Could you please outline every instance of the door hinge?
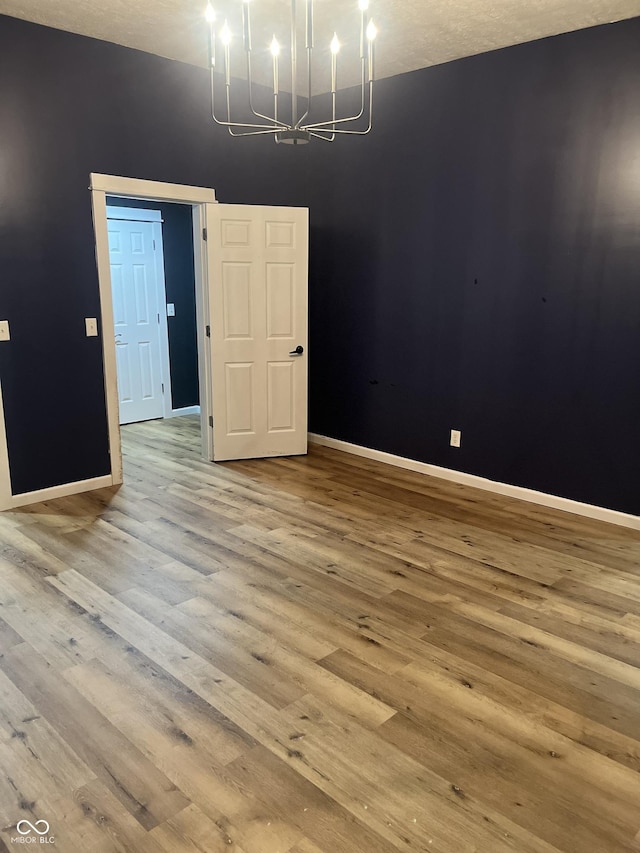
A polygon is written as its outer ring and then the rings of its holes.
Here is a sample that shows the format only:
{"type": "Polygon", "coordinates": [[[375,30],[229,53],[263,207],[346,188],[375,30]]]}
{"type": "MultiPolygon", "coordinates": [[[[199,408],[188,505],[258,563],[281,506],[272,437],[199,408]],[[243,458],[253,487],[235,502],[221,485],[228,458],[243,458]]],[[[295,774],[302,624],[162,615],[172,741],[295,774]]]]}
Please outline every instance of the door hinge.
{"type": "Polygon", "coordinates": [[[154,240],[152,241],[153,245],[153,249],[155,252],[156,248],[156,241],[154,240]]]}
{"type": "Polygon", "coordinates": [[[161,383],[161,389],[163,395],[164,393],[164,383],[161,383]]]}
{"type": "Polygon", "coordinates": [[[213,417],[211,416],[210,415],[208,419],[209,423],[209,425],[212,429],[213,427],[213,417]]]}
{"type": "Polygon", "coordinates": [[[206,328],[206,335],[209,339],[211,336],[211,329],[210,325],[207,325],[206,328]]]}
{"type": "Polygon", "coordinates": [[[207,228],[203,228],[202,231],[202,237],[204,241],[208,241],[207,228]]]}
{"type": "Polygon", "coordinates": [[[160,315],[158,312],[157,317],[157,322],[160,323],[160,315]]]}

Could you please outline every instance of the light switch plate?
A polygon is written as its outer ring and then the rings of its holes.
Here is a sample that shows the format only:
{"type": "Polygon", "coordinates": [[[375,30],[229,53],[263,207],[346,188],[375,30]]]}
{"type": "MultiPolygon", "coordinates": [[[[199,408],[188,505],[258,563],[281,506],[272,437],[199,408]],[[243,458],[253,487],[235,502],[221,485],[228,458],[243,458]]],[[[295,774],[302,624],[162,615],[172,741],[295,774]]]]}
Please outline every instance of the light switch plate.
{"type": "Polygon", "coordinates": [[[171,317],[175,316],[175,304],[173,303],[167,303],[167,317],[171,317]]]}
{"type": "Polygon", "coordinates": [[[87,337],[92,336],[98,336],[97,325],[97,318],[85,318],[86,334],[87,337]]]}
{"type": "Polygon", "coordinates": [[[0,323],[0,341],[6,341],[10,340],[9,320],[2,320],[0,323]]]}

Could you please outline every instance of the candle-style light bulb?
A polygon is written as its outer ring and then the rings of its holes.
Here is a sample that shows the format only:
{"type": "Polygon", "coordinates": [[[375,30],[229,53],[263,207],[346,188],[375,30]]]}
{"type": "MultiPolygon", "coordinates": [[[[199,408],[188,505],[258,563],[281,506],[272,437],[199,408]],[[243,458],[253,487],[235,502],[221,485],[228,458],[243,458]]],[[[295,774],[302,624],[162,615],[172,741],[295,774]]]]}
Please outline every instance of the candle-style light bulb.
{"type": "Polygon", "coordinates": [[[231,41],[231,32],[227,21],[225,20],[224,24],[220,32],[220,37],[221,41],[224,46],[229,46],[231,41]]]}
{"type": "Polygon", "coordinates": [[[331,93],[335,94],[337,90],[337,58],[340,47],[340,43],[335,32],[333,38],[330,44],[331,56],[331,93]]]}
{"type": "Polygon", "coordinates": [[[272,56],[273,76],[274,111],[274,114],[277,120],[279,85],[279,73],[278,62],[280,51],[280,47],[279,43],[274,35],[270,44],[270,51],[272,56]]]}
{"type": "Polygon", "coordinates": [[[375,61],[375,40],[377,33],[377,29],[372,19],[368,22],[366,33],[368,41],[368,79],[370,86],[373,82],[375,77],[374,65],[375,61]]]}
{"type": "Polygon", "coordinates": [[[243,38],[244,50],[248,52],[251,51],[251,33],[249,0],[243,0],[242,9],[243,31],[243,38]]]}
{"type": "Polygon", "coordinates": [[[366,16],[366,12],[369,6],[369,0],[359,0],[359,7],[361,14],[360,37],[360,57],[364,62],[365,56],[365,38],[366,16]]]}
{"type": "Polygon", "coordinates": [[[216,13],[210,1],[205,10],[205,17],[208,24],[208,34],[209,56],[210,65],[211,69],[215,69],[216,64],[215,39],[215,29],[216,13]]]}

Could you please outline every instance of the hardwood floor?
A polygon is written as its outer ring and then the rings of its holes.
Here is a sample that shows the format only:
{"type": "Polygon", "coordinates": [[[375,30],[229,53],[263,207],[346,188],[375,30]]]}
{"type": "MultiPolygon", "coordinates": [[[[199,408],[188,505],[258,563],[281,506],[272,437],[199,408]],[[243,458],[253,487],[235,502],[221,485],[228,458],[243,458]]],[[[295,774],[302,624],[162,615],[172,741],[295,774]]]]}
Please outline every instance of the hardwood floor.
{"type": "Polygon", "coordinates": [[[199,460],[196,418],[185,418],[124,427],[125,486],[0,514],[0,850],[14,849],[16,838],[38,838],[22,820],[50,833],[58,851],[294,853],[472,853],[611,853],[640,849],[640,538],[637,533],[517,502],[313,446],[309,457],[209,465],[199,460]]]}

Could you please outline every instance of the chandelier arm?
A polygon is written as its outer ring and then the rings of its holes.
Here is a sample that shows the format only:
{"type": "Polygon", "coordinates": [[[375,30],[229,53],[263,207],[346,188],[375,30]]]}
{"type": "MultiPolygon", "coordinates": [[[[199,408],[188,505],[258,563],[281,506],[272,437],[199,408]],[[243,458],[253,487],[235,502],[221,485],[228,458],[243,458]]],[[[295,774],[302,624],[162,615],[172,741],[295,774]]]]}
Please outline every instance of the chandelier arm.
{"type": "Polygon", "coordinates": [[[359,135],[363,136],[369,134],[372,128],[373,127],[369,126],[364,130],[358,131],[353,130],[337,129],[333,132],[336,134],[347,135],[359,135]]]}
{"type": "Polygon", "coordinates": [[[249,102],[249,106],[252,113],[256,118],[261,118],[267,121],[271,122],[280,126],[280,129],[286,129],[287,125],[280,121],[275,117],[269,116],[261,113],[255,110],[253,104],[253,91],[252,87],[251,64],[250,52],[247,50],[247,68],[248,82],[249,102]]]}
{"type": "MultiPolygon", "coordinates": [[[[318,130],[311,130],[307,131],[310,136],[325,141],[331,142],[336,139],[335,132],[320,129],[318,130]],[[329,135],[322,135],[326,133],[329,135]]],[[[334,89],[331,94],[332,96],[332,116],[334,123],[336,118],[336,93],[334,89]]],[[[332,130],[335,131],[335,124],[332,130]]]]}
{"type": "MultiPolygon", "coordinates": [[[[282,128],[277,127],[269,128],[261,130],[254,130],[239,132],[234,132],[233,127],[229,127],[228,130],[231,136],[236,137],[253,136],[269,134],[276,134],[281,132],[282,128]]],[[[243,125],[236,125],[236,127],[240,127],[243,125]]],[[[250,127],[252,125],[247,125],[250,127]]]]}
{"type": "Polygon", "coordinates": [[[334,141],[336,137],[335,132],[336,126],[337,104],[337,91],[332,91],[332,122],[331,129],[332,131],[328,138],[330,141],[334,141]]]}
{"type": "MultiPolygon", "coordinates": [[[[371,131],[372,127],[373,101],[373,81],[370,81],[369,86],[369,116],[367,129],[361,130],[347,130],[333,127],[329,128],[323,127],[319,124],[313,125],[313,130],[331,132],[335,134],[354,135],[366,135],[371,131]]],[[[338,119],[335,124],[346,121],[350,119],[338,119]]],[[[310,125],[305,130],[312,132],[310,125]]],[[[328,121],[321,124],[332,124],[328,121]]]]}
{"type": "Polygon", "coordinates": [[[225,99],[226,103],[226,107],[227,121],[231,124],[230,98],[230,78],[228,73],[227,77],[225,89],[226,98],[225,99]]]}
{"type": "Polygon", "coordinates": [[[329,136],[324,136],[319,133],[315,131],[310,131],[310,136],[325,141],[330,142],[334,141],[334,137],[333,135],[329,136]]]}
{"type": "Polygon", "coordinates": [[[235,127],[254,128],[259,131],[266,133],[272,132],[276,132],[283,129],[280,125],[272,128],[262,124],[254,124],[247,122],[235,122],[218,118],[215,112],[214,70],[212,68],[211,73],[211,106],[212,118],[217,124],[230,129],[235,127]]]}
{"type": "Polygon", "coordinates": [[[230,82],[227,80],[226,91],[227,113],[228,123],[227,128],[230,135],[234,137],[261,135],[272,133],[276,133],[284,129],[278,126],[258,125],[254,125],[249,123],[239,122],[232,122],[230,116],[230,82]],[[240,132],[234,132],[234,128],[250,128],[250,130],[243,130],[240,132]]]}
{"type": "Polygon", "coordinates": [[[337,106],[337,93],[335,90],[331,92],[332,98],[332,120],[331,131],[328,137],[323,137],[330,141],[334,141],[336,137],[335,134],[335,129],[337,106]]]}
{"type": "Polygon", "coordinates": [[[321,128],[325,125],[342,123],[356,121],[362,117],[365,111],[365,102],[366,100],[365,93],[367,89],[366,82],[366,73],[363,59],[362,70],[361,93],[361,107],[359,113],[352,116],[339,119],[335,119],[335,112],[333,119],[331,119],[306,125],[302,129],[309,130],[316,128],[321,128]]]}

